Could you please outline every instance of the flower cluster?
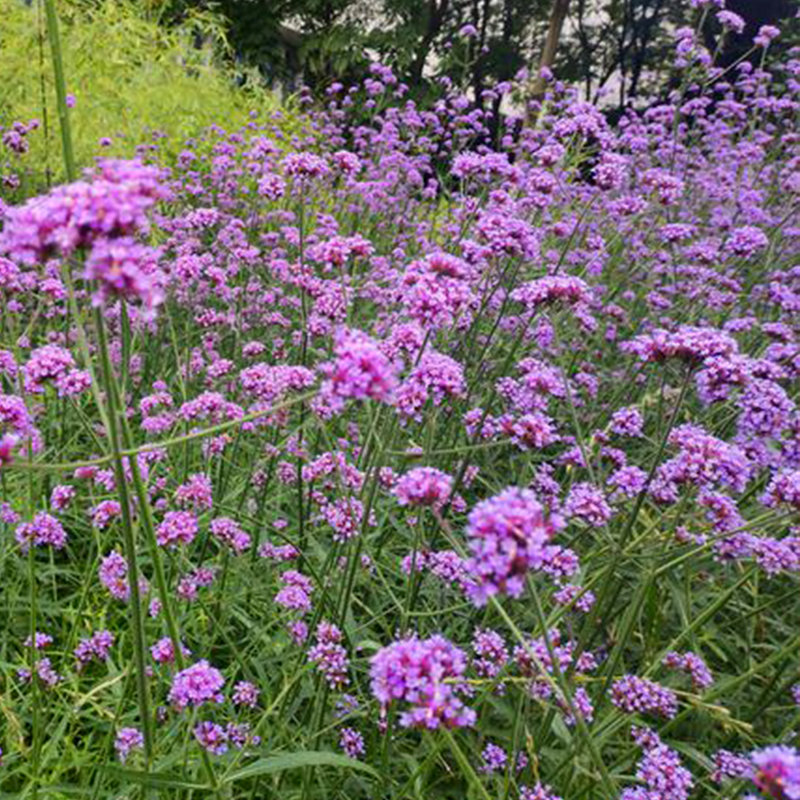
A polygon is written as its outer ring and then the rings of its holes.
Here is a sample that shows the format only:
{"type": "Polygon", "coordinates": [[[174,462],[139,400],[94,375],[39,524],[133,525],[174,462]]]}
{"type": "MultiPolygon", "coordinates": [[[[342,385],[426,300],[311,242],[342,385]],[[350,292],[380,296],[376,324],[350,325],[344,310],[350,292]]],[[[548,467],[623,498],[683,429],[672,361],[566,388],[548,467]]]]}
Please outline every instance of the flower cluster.
{"type": "Polygon", "coordinates": [[[470,594],[476,603],[483,604],[489,597],[502,593],[518,598],[523,591],[525,578],[529,570],[542,568],[546,562],[549,542],[564,525],[558,514],[551,514],[538,501],[531,490],[509,488],[497,495],[476,505],[469,514],[466,533],[471,555],[467,567],[475,582],[470,594]]]}
{"type": "Polygon", "coordinates": [[[168,695],[168,699],[177,709],[181,710],[191,706],[197,707],[209,702],[220,703],[223,699],[221,692],[225,682],[222,672],[211,666],[206,660],[202,660],[177,673],[174,677],[168,695]]]}
{"type": "Polygon", "coordinates": [[[457,682],[465,674],[467,663],[466,654],[443,637],[438,635],[423,640],[412,638],[399,640],[379,651],[371,660],[370,673],[372,693],[384,709],[397,700],[411,705],[411,709],[401,713],[400,722],[404,727],[422,727],[432,729],[440,727],[465,727],[474,724],[476,717],[475,712],[464,704],[459,696],[465,688],[457,682]]]}

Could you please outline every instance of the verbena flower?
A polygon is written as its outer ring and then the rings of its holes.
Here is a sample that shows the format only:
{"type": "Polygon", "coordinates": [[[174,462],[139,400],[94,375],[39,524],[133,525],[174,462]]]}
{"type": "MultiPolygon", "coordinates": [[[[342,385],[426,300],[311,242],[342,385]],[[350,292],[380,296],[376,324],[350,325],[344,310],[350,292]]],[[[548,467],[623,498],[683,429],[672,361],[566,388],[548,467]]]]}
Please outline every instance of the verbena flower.
{"type": "Polygon", "coordinates": [[[752,780],[756,787],[768,796],[780,800],[797,800],[800,796],[800,753],[794,748],[787,746],[777,745],[754,751],[751,755],[751,760],[753,765],[752,780]]]}
{"type": "Polygon", "coordinates": [[[610,690],[611,699],[613,704],[626,713],[638,713],[655,715],[670,719],[677,713],[677,697],[673,691],[649,679],[631,675],[627,675],[614,682],[610,690]]]}
{"type": "Polygon", "coordinates": [[[366,750],[365,743],[362,735],[354,729],[349,727],[344,727],[340,730],[339,747],[349,758],[357,759],[365,754],[366,750]]]}
{"type": "Polygon", "coordinates": [[[209,702],[220,703],[223,699],[221,692],[225,682],[221,672],[212,666],[206,660],[202,660],[177,673],[174,677],[168,695],[169,700],[179,711],[189,706],[199,707],[209,702]]]}
{"type": "Polygon", "coordinates": [[[49,546],[55,549],[62,549],[67,543],[67,534],[59,520],[46,512],[38,512],[31,522],[23,523],[18,526],[15,533],[15,538],[23,552],[27,552],[31,545],[38,547],[49,546]]]}
{"type": "Polygon", "coordinates": [[[171,511],[166,513],[163,520],[156,528],[156,542],[163,547],[174,548],[180,544],[190,544],[198,532],[199,528],[196,517],[192,513],[183,511],[171,511]]]}
{"type": "Polygon", "coordinates": [[[546,547],[554,535],[565,526],[560,516],[550,512],[538,502],[534,493],[524,489],[510,488],[497,495],[480,503],[469,514],[466,533],[470,554],[467,567],[476,582],[469,592],[475,603],[482,604],[491,596],[501,593],[516,597],[521,596],[528,571],[542,567],[546,557],[546,547]]]}
{"type": "Polygon", "coordinates": [[[467,663],[465,653],[441,636],[437,635],[423,640],[412,638],[397,641],[379,651],[371,660],[370,673],[372,693],[384,709],[395,701],[410,705],[410,709],[401,713],[400,724],[405,727],[420,727],[435,729],[441,726],[453,728],[473,725],[476,718],[475,712],[464,704],[459,695],[464,691],[457,681],[464,676],[467,663]]]}
{"type": "Polygon", "coordinates": [[[129,727],[125,727],[118,730],[115,739],[115,750],[120,761],[124,764],[132,752],[144,750],[144,738],[142,733],[137,728],[129,727]]]}
{"type": "Polygon", "coordinates": [[[329,686],[333,689],[338,689],[350,683],[348,677],[349,659],[346,648],[342,644],[342,633],[336,625],[326,622],[321,622],[318,626],[316,632],[317,644],[309,650],[308,655],[309,662],[316,664],[316,668],[324,677],[329,686]]]}

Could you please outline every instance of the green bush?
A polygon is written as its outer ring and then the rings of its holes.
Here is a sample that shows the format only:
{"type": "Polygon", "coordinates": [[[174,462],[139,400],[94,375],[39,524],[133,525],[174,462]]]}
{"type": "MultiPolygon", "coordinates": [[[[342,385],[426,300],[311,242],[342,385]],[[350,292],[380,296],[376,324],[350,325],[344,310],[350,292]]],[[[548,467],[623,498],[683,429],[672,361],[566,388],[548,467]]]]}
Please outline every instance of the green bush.
{"type": "MultiPolygon", "coordinates": [[[[196,14],[178,27],[163,27],[145,4],[111,0],[89,5],[63,1],[58,4],[68,90],[76,98],[70,116],[78,164],[85,167],[98,152],[101,137],[111,137],[113,144],[104,150],[111,155],[132,155],[136,146],[158,134],[160,148],[168,156],[178,150],[185,139],[199,134],[212,122],[231,130],[243,125],[252,110],[262,116],[278,108],[278,99],[255,82],[226,68],[218,57],[227,45],[217,18],[212,14],[196,14]]],[[[41,129],[29,137],[31,150],[25,160],[27,179],[40,180],[49,173],[54,182],[62,178],[62,163],[50,55],[41,0],[28,5],[20,0],[0,0],[0,125],[37,118],[43,122],[41,129]]]]}

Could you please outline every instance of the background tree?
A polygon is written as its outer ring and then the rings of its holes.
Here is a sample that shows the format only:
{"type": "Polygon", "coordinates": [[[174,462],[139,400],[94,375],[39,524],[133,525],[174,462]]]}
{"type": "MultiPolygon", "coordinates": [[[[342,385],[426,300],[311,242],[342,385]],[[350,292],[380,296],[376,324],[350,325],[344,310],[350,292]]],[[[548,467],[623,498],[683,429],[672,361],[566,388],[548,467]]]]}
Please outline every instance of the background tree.
{"type": "MultiPolygon", "coordinates": [[[[169,0],[159,10],[164,22],[183,21],[192,11],[212,9],[221,16],[235,63],[243,70],[255,70],[267,84],[294,92],[302,83],[321,90],[334,81],[351,82],[363,76],[367,63],[375,58],[390,66],[418,100],[440,90],[436,79],[444,76],[471,93],[479,105],[496,101],[483,93],[492,83],[511,79],[524,67],[533,75],[533,93],[542,91],[538,76],[540,66],[553,66],[558,77],[578,84],[587,100],[603,99],[604,106],[620,111],[668,81],[674,45],[672,34],[677,27],[697,24],[699,14],[689,0],[169,0]]],[[[727,6],[747,20],[745,31],[720,41],[721,30],[711,11],[702,32],[711,51],[721,44],[719,62],[728,65],[746,53],[760,24],[780,24],[795,13],[796,0],[729,0],[727,6]]]]}

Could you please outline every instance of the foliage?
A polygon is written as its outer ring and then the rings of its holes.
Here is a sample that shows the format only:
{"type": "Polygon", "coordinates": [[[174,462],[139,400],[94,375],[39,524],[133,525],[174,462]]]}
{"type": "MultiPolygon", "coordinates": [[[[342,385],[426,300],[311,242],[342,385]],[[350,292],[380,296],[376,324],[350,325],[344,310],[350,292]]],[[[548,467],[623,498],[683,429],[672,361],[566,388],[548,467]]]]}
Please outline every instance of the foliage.
{"type": "MultiPolygon", "coordinates": [[[[237,127],[245,122],[251,109],[265,115],[276,107],[271,95],[248,82],[235,88],[233,75],[220,63],[218,55],[225,48],[225,34],[216,15],[201,11],[194,12],[179,26],[168,28],[149,18],[141,3],[116,1],[90,4],[61,3],[65,67],[70,80],[67,89],[76,99],[71,114],[79,164],[87,165],[98,150],[99,139],[109,137],[113,143],[103,151],[115,155],[132,155],[137,146],[157,145],[169,158],[186,137],[198,136],[210,123],[221,121],[237,127]]],[[[0,126],[18,120],[40,119],[45,128],[44,135],[31,137],[32,161],[54,181],[62,177],[58,129],[49,52],[40,1],[29,5],[19,0],[0,0],[0,50],[0,126]]]]}
{"type": "MultiPolygon", "coordinates": [[[[677,800],[760,796],[792,800],[800,794],[798,650],[800,643],[800,385],[799,64],[770,54],[777,30],[761,31],[754,61],[723,74],[696,31],[687,29],[673,51],[675,92],[612,124],[597,108],[557,81],[528,108],[533,125],[483,109],[453,86],[430,106],[406,102],[396,74],[379,64],[303,118],[303,137],[287,135],[284,114],[209,128],[172,158],[153,150],[142,160],[101,160],[86,178],[0,206],[0,607],[6,624],[0,645],[1,791],[12,796],[287,798],[493,800],[677,800]]],[[[2,146],[28,164],[38,131],[20,125],[4,131],[2,146]]],[[[513,87],[488,84],[503,106],[513,87]]]]}

